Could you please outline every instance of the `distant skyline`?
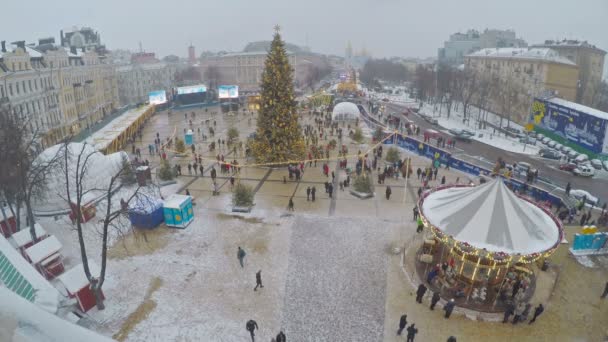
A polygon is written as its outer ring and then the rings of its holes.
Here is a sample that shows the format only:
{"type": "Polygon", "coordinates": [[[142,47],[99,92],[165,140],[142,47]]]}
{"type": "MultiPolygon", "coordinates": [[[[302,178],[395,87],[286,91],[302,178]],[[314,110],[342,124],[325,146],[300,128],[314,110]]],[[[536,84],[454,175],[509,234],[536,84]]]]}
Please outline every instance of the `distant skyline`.
{"type": "Polygon", "coordinates": [[[98,31],[109,49],[126,49],[137,51],[141,42],[144,50],[157,53],[159,57],[174,54],[183,57],[187,56],[187,48],[192,41],[198,55],[205,50],[240,51],[249,41],[271,40],[274,25],[279,24],[285,41],[304,46],[308,43],[313,51],[343,56],[347,42],[351,41],[355,52],[365,47],[374,57],[434,57],[452,33],[474,29],[482,31],[487,28],[510,29],[530,44],[541,43],[548,39],[574,39],[585,40],[604,50],[608,50],[608,0],[587,0],[583,2],[539,0],[533,2],[521,0],[496,2],[481,0],[466,0],[451,2],[436,0],[419,1],[378,0],[292,1],[264,0],[253,2],[244,0],[222,1],[201,1],[185,0],[173,2],[150,0],[87,2],[72,0],[59,0],[52,2],[10,2],[2,5],[4,14],[0,23],[0,40],[34,42],[39,38],[53,36],[58,40],[60,30],[74,26],[88,26],[98,31]]]}

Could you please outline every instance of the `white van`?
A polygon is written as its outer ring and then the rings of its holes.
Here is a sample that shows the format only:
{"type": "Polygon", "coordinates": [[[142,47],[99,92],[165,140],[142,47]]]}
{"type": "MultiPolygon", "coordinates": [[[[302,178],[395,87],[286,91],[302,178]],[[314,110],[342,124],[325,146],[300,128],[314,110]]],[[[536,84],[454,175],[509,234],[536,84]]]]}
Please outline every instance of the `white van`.
{"type": "Polygon", "coordinates": [[[574,169],[573,172],[574,174],[578,176],[589,177],[593,177],[595,173],[595,169],[588,165],[580,165],[580,166],[574,169]]]}

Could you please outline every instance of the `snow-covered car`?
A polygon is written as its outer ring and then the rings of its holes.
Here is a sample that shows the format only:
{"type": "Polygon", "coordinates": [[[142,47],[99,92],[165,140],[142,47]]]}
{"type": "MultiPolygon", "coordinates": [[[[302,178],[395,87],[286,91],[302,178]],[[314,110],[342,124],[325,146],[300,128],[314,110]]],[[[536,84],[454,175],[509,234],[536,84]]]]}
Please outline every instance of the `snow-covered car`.
{"type": "Polygon", "coordinates": [[[573,150],[569,152],[568,151],[567,156],[568,158],[573,159],[577,158],[580,154],[577,151],[573,150]]]}
{"type": "Polygon", "coordinates": [[[555,148],[555,147],[557,144],[558,143],[552,140],[548,142],[547,145],[547,146],[551,148],[555,148]]]}
{"type": "Polygon", "coordinates": [[[557,143],[554,148],[559,151],[561,151],[561,149],[565,146],[561,145],[563,144],[557,143]]]}
{"type": "Polygon", "coordinates": [[[570,197],[572,197],[578,200],[582,200],[584,196],[586,199],[586,203],[593,204],[593,205],[598,204],[598,198],[586,191],[581,189],[572,189],[570,192],[570,197]]]}
{"type": "Polygon", "coordinates": [[[543,137],[541,140],[542,143],[545,144],[549,143],[552,140],[548,137],[543,137]]]}
{"type": "Polygon", "coordinates": [[[595,175],[595,171],[591,166],[587,165],[580,165],[572,171],[574,175],[585,177],[592,177],[595,175]]]}
{"type": "Polygon", "coordinates": [[[455,128],[451,128],[453,129],[448,129],[448,132],[453,135],[458,135],[462,133],[463,131],[463,130],[455,128]]]}
{"type": "Polygon", "coordinates": [[[539,151],[539,155],[544,158],[550,159],[557,160],[561,159],[563,155],[559,152],[552,149],[550,149],[544,148],[546,149],[542,149],[539,151]]]}
{"type": "Polygon", "coordinates": [[[562,148],[561,152],[562,152],[567,155],[570,152],[574,150],[572,148],[568,146],[564,146],[564,148],[562,148]]]}
{"type": "Polygon", "coordinates": [[[602,161],[598,159],[591,159],[590,162],[591,166],[597,170],[602,170],[602,161]]]}
{"type": "Polygon", "coordinates": [[[585,154],[579,154],[574,160],[575,163],[580,164],[581,164],[589,160],[589,157],[585,154]]]}
{"type": "Polygon", "coordinates": [[[603,166],[606,171],[608,171],[608,160],[604,160],[606,161],[603,161],[603,166]]]}
{"type": "MultiPolygon", "coordinates": [[[[540,133],[536,133],[536,139],[540,141],[541,140],[545,137],[544,135],[540,133]]],[[[531,133],[533,133],[532,131],[531,133]]]]}
{"type": "Polygon", "coordinates": [[[537,140],[535,138],[527,136],[520,138],[519,141],[520,143],[532,145],[536,145],[537,140]]]}
{"type": "Polygon", "coordinates": [[[429,124],[430,123],[433,125],[438,125],[438,120],[434,118],[430,118],[429,120],[429,124]]]}

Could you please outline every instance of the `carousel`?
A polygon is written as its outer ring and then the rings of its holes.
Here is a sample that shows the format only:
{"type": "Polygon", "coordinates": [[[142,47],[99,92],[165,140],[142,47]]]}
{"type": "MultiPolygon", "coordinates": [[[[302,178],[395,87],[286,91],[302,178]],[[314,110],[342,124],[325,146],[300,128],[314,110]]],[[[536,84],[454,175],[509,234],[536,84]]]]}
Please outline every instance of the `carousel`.
{"type": "Polygon", "coordinates": [[[454,298],[458,305],[479,311],[492,312],[502,311],[508,302],[526,302],[533,295],[536,280],[535,273],[539,268],[546,269],[545,259],[553,253],[563,239],[563,228],[560,221],[548,210],[527,198],[516,195],[505,183],[501,177],[478,186],[468,185],[453,185],[435,188],[423,193],[418,204],[421,222],[426,232],[423,244],[418,252],[416,265],[418,273],[433,291],[438,291],[443,298],[454,298]]]}

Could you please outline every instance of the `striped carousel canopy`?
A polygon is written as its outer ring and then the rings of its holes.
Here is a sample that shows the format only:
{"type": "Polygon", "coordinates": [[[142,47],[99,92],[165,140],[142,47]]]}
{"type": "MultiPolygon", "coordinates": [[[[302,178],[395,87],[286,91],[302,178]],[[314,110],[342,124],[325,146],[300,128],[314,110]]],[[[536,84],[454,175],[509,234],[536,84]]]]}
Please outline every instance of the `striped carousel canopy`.
{"type": "Polygon", "coordinates": [[[431,193],[423,200],[421,211],[428,222],[445,234],[460,242],[465,242],[477,248],[484,248],[492,252],[504,252],[510,254],[529,254],[543,252],[550,249],[560,241],[560,229],[558,225],[550,216],[537,206],[516,196],[504,183],[502,179],[498,178],[490,182],[474,187],[453,187],[440,190],[431,193]]]}

